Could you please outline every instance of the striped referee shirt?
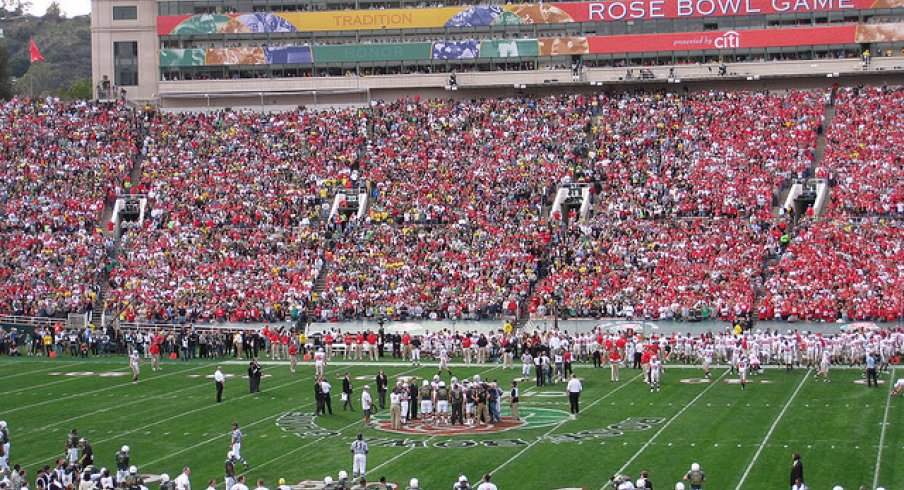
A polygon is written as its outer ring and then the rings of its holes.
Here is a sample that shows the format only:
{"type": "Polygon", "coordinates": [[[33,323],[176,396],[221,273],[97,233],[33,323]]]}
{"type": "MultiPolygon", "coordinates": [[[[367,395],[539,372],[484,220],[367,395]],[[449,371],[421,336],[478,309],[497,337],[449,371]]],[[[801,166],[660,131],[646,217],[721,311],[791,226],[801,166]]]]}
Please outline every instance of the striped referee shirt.
{"type": "Polygon", "coordinates": [[[355,440],[351,446],[351,451],[356,455],[366,455],[368,451],[368,446],[366,442],[362,440],[355,440]]]}

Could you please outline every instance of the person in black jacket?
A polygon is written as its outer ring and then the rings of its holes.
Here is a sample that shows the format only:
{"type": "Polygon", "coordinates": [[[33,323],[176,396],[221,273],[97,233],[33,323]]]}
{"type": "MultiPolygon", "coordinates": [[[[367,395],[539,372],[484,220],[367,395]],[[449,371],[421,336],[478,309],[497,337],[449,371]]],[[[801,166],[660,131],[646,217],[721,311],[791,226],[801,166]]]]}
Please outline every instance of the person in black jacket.
{"type": "Polygon", "coordinates": [[[803,468],[801,460],[801,457],[799,453],[794,453],[793,456],[792,468],[790,474],[790,479],[789,486],[793,487],[798,481],[802,483],[804,482],[803,468]]]}
{"type": "Polygon", "coordinates": [[[319,377],[315,380],[314,387],[315,398],[316,404],[316,408],[315,415],[325,415],[325,409],[324,400],[321,383],[321,378],[319,377]]]}
{"type": "Polygon", "coordinates": [[[381,410],[386,408],[386,395],[388,388],[388,379],[383,370],[380,370],[376,377],[376,381],[378,396],[379,407],[381,410]]]}
{"type": "Polygon", "coordinates": [[[346,372],[342,382],[343,404],[343,410],[349,410],[354,411],[352,400],[352,393],[353,391],[348,371],[346,372]]]}
{"type": "Polygon", "coordinates": [[[262,377],[262,373],[261,366],[256,357],[249,363],[248,373],[249,381],[250,393],[260,393],[260,381],[262,377]]]}

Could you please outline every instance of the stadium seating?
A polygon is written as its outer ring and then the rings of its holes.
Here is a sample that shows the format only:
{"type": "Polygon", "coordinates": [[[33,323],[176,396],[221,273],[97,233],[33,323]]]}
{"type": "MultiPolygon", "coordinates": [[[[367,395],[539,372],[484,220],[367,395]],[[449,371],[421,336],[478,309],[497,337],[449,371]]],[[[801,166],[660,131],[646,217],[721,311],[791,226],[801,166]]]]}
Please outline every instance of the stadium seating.
{"type": "Polygon", "coordinates": [[[304,309],[327,321],[366,317],[488,319],[519,314],[527,304],[533,314],[575,317],[623,316],[662,319],[736,318],[748,315],[833,321],[840,318],[894,320],[902,316],[901,223],[902,89],[840,89],[834,120],[827,126],[825,155],[814,174],[833,183],[825,220],[773,215],[779,192],[791,181],[812,175],[827,91],[639,93],[530,97],[463,101],[407,99],[373,103],[370,108],[264,114],[227,111],[203,115],[147,114],[120,106],[13,101],[2,106],[0,164],[9,184],[2,191],[0,286],[0,313],[51,316],[89,309],[102,279],[110,281],[106,307],[126,318],[159,321],[278,321],[304,309]],[[127,227],[118,243],[100,233],[104,204],[123,191],[147,195],[151,207],[144,224],[127,227]],[[590,185],[592,207],[585,221],[551,210],[557,188],[570,182],[590,185]],[[330,213],[335,194],[352,190],[369,196],[363,219],[330,213]],[[129,177],[136,157],[141,178],[133,184],[129,177]]]}

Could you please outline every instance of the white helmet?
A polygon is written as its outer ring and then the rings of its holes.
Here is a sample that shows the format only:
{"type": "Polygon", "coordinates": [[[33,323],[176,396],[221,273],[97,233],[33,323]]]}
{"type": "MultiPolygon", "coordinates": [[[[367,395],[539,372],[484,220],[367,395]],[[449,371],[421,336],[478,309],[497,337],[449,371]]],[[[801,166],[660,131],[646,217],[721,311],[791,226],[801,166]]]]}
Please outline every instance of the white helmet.
{"type": "Polygon", "coordinates": [[[679,482],[675,484],[675,490],[685,490],[685,485],[681,482],[679,482]]]}
{"type": "Polygon", "coordinates": [[[0,429],[5,429],[7,426],[7,422],[4,420],[0,420],[0,429]]]}
{"type": "Polygon", "coordinates": [[[438,385],[440,387],[445,387],[446,385],[444,381],[440,381],[438,385]]]}
{"type": "Polygon", "coordinates": [[[423,379],[422,386],[424,386],[425,387],[429,385],[429,381],[425,379],[424,381],[423,379]]]}
{"type": "Polygon", "coordinates": [[[438,374],[436,375],[434,375],[433,378],[434,381],[439,381],[440,378],[438,374]]]}
{"type": "Polygon", "coordinates": [[[160,475],[160,481],[161,483],[165,483],[169,482],[170,478],[169,475],[164,473],[160,475]]]}
{"type": "Polygon", "coordinates": [[[132,474],[136,474],[138,471],[137,466],[133,465],[131,467],[130,465],[129,472],[132,474]]]}
{"type": "Polygon", "coordinates": [[[838,485],[837,485],[831,490],[844,490],[842,486],[838,485]]]}
{"type": "Polygon", "coordinates": [[[418,488],[419,486],[419,482],[417,478],[412,478],[409,483],[410,483],[409,486],[411,488],[418,488]]]}
{"type": "Polygon", "coordinates": [[[700,471],[700,465],[697,463],[692,463],[691,467],[691,471],[700,471]]]}
{"type": "Polygon", "coordinates": [[[121,449],[122,452],[129,452],[130,450],[129,446],[127,445],[123,445],[121,449]]]}
{"type": "Polygon", "coordinates": [[[348,477],[347,472],[343,470],[341,471],[339,471],[338,476],[339,479],[347,479],[348,477]]]}
{"type": "Polygon", "coordinates": [[[234,451],[231,450],[227,452],[227,458],[230,459],[234,459],[234,451]]]}
{"type": "Polygon", "coordinates": [[[331,476],[326,476],[324,479],[324,483],[327,484],[332,484],[333,482],[333,478],[332,480],[331,476]]]}

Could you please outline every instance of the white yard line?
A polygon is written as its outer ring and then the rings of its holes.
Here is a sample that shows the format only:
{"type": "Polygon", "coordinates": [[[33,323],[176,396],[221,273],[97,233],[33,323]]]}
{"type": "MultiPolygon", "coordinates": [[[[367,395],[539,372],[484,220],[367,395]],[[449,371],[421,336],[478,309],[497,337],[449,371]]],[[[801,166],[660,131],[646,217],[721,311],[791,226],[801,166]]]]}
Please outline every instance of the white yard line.
{"type": "MultiPolygon", "coordinates": [[[[94,376],[67,376],[66,373],[62,373],[52,381],[20,388],[12,390],[14,394],[18,394],[21,392],[26,392],[33,391],[40,388],[61,384],[69,383],[78,380],[94,376]]],[[[106,372],[127,372],[130,368],[121,368],[110,371],[106,372]]]]}
{"type": "MultiPolygon", "coordinates": [[[[188,447],[169,453],[165,456],[156,460],[144,464],[148,466],[167,460],[172,457],[211,443],[219,439],[223,438],[226,433],[222,433],[188,447]]],[[[264,422],[284,415],[284,413],[280,412],[248,424],[244,424],[243,428],[252,427],[264,422]]],[[[398,373],[393,374],[394,377],[403,376],[413,371],[423,368],[420,366],[398,373]]],[[[336,372],[341,372],[338,365],[332,370],[326,370],[325,374],[332,374],[336,372]]],[[[285,453],[273,460],[279,459],[287,455],[295,452],[300,448],[297,448],[287,453],[285,453]]],[[[314,404],[314,402],[306,402],[295,407],[299,408],[314,404]]],[[[339,430],[341,431],[356,424],[362,424],[362,421],[357,421],[339,430]]],[[[265,466],[265,464],[260,465],[255,465],[255,469],[265,466]]],[[[276,387],[281,387],[286,385],[280,385],[276,387]]],[[[307,444],[302,446],[306,448],[307,444]]]]}
{"type": "MultiPolygon", "coordinates": [[[[172,420],[216,407],[222,404],[211,403],[211,404],[191,410],[179,413],[170,417],[154,421],[134,429],[117,434],[112,437],[91,442],[96,446],[111,440],[121,439],[125,436],[137,432],[145,430],[150,427],[156,426],[172,420]]],[[[309,379],[308,377],[299,378],[270,388],[271,390],[285,387],[309,379]]],[[[30,467],[45,462],[54,457],[52,455],[23,466],[30,467]]],[[[253,396],[250,392],[245,394],[229,400],[237,400],[253,396]]],[[[193,370],[198,368],[193,368],[182,372],[193,370]]],[[[204,365],[199,367],[209,367],[209,365],[204,365]]],[[[170,373],[174,375],[180,373],[170,373]]]]}
{"type": "MultiPolygon", "coordinates": [[[[497,473],[503,468],[510,464],[519,458],[538,443],[544,440],[547,436],[567,422],[574,420],[573,418],[569,418],[558,423],[541,436],[527,445],[527,446],[489,473],[492,475],[497,473]]],[[[643,376],[643,372],[615,388],[582,409],[585,411],[600,402],[628,386],[629,384],[643,376]]]]}
{"type": "MultiPolygon", "coordinates": [[[[727,370],[713,382],[712,382],[691,401],[682,408],[678,413],[673,416],[634,454],[615,474],[623,474],[626,469],[657,439],[659,435],[663,432],[689,408],[693,405],[704,395],[721,381],[730,371],[727,370]]],[[[608,485],[604,485],[601,490],[608,488],[608,485]]]]}
{"type": "Polygon", "coordinates": [[[751,461],[745,470],[735,490],[741,490],[747,478],[777,426],[792,403],[809,378],[812,369],[807,369],[801,381],[792,395],[787,401],[760,444],[751,461]]]}
{"type": "MultiPolygon", "coordinates": [[[[79,393],[62,397],[49,399],[41,402],[17,406],[4,411],[10,413],[23,410],[27,410],[49,404],[54,404],[62,401],[85,396],[95,396],[99,393],[111,390],[131,387],[133,385],[129,380],[122,381],[118,384],[104,388],[89,390],[79,393]]],[[[210,365],[199,365],[187,369],[170,372],[155,377],[147,378],[141,382],[145,383],[154,381],[166,377],[185,373],[207,367],[210,365]]],[[[56,383],[66,382],[71,380],[62,380],[56,383]]]]}
{"type": "MultiPolygon", "coordinates": [[[[9,379],[17,377],[30,375],[46,371],[49,372],[59,368],[56,366],[52,366],[50,367],[44,367],[44,368],[31,371],[18,372],[14,374],[3,375],[3,379],[9,379]]],[[[1,368],[6,366],[0,365],[1,368]]],[[[8,364],[11,366],[13,364],[8,364]]]]}
{"type": "Polygon", "coordinates": [[[895,368],[893,368],[887,383],[889,386],[889,396],[886,397],[886,402],[879,444],[872,485],[873,488],[878,488],[878,485],[880,470],[882,454],[885,442],[886,431],[888,424],[888,420],[891,398],[891,393],[894,387],[895,373],[895,368]]]}

